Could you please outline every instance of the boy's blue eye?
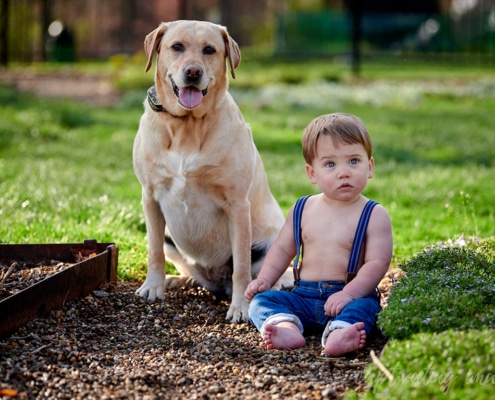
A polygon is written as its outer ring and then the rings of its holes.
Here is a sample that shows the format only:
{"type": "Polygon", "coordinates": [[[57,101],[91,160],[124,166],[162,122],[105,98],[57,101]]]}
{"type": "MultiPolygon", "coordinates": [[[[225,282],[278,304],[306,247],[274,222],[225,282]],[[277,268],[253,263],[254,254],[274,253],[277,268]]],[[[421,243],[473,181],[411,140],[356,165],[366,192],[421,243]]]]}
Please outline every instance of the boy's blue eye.
{"type": "Polygon", "coordinates": [[[357,165],[359,162],[359,160],[357,159],[351,159],[350,162],[351,165],[357,165]]]}
{"type": "Polygon", "coordinates": [[[327,162],[326,165],[326,167],[331,168],[335,166],[335,163],[333,162],[327,162]]]}

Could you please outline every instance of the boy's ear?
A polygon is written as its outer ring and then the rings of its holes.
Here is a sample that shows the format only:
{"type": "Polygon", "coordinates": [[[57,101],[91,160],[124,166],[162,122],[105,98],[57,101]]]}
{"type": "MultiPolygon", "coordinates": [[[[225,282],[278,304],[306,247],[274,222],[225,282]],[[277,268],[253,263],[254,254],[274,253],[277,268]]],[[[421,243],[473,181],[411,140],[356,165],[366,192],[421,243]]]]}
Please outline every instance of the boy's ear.
{"type": "Polygon", "coordinates": [[[312,184],[316,184],[317,183],[313,167],[311,165],[307,164],[306,165],[306,172],[312,184]]]}
{"type": "Polygon", "coordinates": [[[370,180],[373,176],[374,172],[374,159],[372,156],[369,161],[369,168],[368,177],[370,180]]]}

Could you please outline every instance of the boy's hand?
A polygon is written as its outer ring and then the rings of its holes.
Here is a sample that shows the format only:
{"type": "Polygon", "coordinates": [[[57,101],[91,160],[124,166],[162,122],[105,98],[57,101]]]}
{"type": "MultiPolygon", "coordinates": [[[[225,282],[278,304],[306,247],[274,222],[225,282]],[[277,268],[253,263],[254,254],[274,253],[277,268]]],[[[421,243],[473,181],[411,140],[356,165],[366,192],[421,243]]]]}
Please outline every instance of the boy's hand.
{"type": "Polygon", "coordinates": [[[342,311],[344,307],[354,299],[351,295],[348,294],[343,291],[338,292],[333,294],[334,295],[329,296],[324,306],[325,315],[332,317],[336,316],[342,311]]]}
{"type": "Polygon", "coordinates": [[[247,302],[249,303],[256,294],[267,290],[271,288],[268,282],[262,279],[255,279],[248,285],[245,291],[244,295],[246,299],[247,302]]]}

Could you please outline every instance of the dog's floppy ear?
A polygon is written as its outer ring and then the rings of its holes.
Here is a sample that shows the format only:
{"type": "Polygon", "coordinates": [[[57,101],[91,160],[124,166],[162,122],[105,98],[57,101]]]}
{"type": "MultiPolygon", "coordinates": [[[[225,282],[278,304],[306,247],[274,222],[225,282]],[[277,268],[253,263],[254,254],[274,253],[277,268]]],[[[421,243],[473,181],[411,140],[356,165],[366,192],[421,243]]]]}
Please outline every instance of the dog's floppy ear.
{"type": "Polygon", "coordinates": [[[155,53],[159,53],[160,48],[161,40],[167,28],[167,24],[163,23],[160,26],[146,36],[144,43],[145,52],[148,58],[147,63],[145,69],[145,73],[149,70],[152,64],[153,57],[155,53]]]}
{"type": "Polygon", "coordinates": [[[241,57],[240,50],[238,45],[232,37],[230,36],[225,28],[222,28],[222,34],[225,44],[227,57],[229,61],[232,76],[235,80],[235,68],[237,68],[240,63],[241,57]]]}

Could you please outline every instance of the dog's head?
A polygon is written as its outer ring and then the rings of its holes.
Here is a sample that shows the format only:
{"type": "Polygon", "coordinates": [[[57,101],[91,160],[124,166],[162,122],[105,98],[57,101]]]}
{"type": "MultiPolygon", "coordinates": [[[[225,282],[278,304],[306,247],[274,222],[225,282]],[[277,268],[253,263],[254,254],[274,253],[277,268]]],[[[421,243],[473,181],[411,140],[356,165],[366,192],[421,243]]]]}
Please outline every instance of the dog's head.
{"type": "Polygon", "coordinates": [[[157,54],[155,82],[160,100],[167,105],[178,103],[182,109],[192,110],[201,106],[204,98],[210,91],[219,92],[226,90],[228,85],[226,58],[230,65],[232,77],[235,78],[235,68],[240,64],[240,51],[238,45],[230,36],[225,27],[208,22],[198,21],[176,21],[163,24],[146,36],[144,44],[145,51],[148,58],[145,73],[151,68],[154,55],[157,54]]]}

